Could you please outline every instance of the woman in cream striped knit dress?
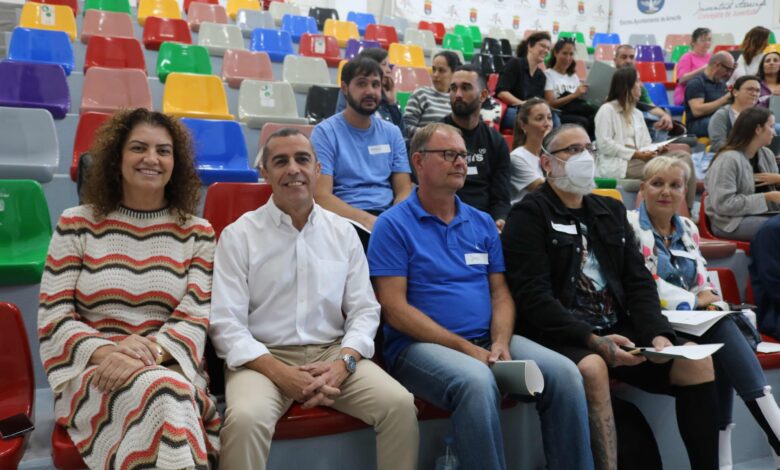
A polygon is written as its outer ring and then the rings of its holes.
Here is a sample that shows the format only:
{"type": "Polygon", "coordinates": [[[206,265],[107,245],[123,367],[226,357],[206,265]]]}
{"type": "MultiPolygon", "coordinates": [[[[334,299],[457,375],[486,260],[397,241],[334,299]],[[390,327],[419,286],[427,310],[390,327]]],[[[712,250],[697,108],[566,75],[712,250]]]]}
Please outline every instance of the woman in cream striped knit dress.
{"type": "Polygon", "coordinates": [[[50,245],[41,286],[38,326],[42,361],[55,396],[56,423],[65,427],[88,467],[96,469],[158,468],[162,469],[209,468],[216,462],[220,421],[214,402],[207,392],[207,380],[202,361],[209,316],[214,233],[207,221],[190,215],[196,209],[200,183],[195,172],[189,136],[178,121],[159,113],[140,109],[117,113],[99,132],[92,150],[93,162],[83,195],[87,204],[63,212],[50,245]]]}

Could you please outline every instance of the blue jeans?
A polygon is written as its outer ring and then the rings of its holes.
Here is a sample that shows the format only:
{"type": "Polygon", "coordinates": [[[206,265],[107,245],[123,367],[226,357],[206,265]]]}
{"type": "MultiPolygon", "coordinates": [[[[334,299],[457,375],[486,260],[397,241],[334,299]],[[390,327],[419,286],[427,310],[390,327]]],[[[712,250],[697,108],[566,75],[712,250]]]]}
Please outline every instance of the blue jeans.
{"type": "Polygon", "coordinates": [[[703,336],[693,339],[699,343],[721,343],[725,345],[713,355],[715,373],[716,377],[715,382],[718,394],[719,407],[718,422],[720,428],[724,429],[726,425],[732,422],[732,408],[735,389],[744,402],[754,400],[764,395],[763,391],[767,381],[754,352],[750,347],[734,321],[729,318],[724,318],[713,326],[703,336]]]}
{"type": "MultiPolygon", "coordinates": [[[[457,451],[462,470],[497,470],[506,468],[499,416],[501,396],[492,373],[486,365],[470,356],[444,346],[430,343],[411,343],[397,358],[392,373],[410,392],[440,408],[451,411],[457,451]]],[[[513,359],[532,359],[538,364],[544,376],[545,389],[535,403],[540,416],[547,468],[551,470],[594,469],[591,455],[587,405],[580,372],[574,363],[563,356],[523,337],[514,335],[510,344],[510,353],[513,359]]]]}

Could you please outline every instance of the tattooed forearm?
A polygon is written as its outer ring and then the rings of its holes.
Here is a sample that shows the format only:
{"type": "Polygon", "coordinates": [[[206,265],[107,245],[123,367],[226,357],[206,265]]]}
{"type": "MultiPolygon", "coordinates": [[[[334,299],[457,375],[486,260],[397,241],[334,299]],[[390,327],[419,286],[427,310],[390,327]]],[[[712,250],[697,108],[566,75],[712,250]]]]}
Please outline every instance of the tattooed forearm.
{"type": "Polygon", "coordinates": [[[617,470],[617,438],[614,420],[611,407],[611,400],[607,399],[606,402],[596,403],[589,404],[589,420],[591,435],[591,446],[596,470],[617,470]]]}

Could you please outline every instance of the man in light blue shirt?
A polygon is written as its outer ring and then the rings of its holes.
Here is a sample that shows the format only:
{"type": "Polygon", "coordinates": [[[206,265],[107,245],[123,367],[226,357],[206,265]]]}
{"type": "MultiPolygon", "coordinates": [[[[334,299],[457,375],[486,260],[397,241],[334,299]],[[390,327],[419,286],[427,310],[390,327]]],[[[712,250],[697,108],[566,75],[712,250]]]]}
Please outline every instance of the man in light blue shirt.
{"type": "Polygon", "coordinates": [[[316,190],[315,199],[322,207],[361,224],[371,231],[378,214],[406,198],[411,190],[410,169],[406,149],[401,132],[397,127],[374,114],[381,100],[382,80],[382,70],[374,60],[359,57],[347,63],[342,70],[341,89],[347,100],[347,109],[320,123],[313,130],[311,140],[321,164],[321,174],[316,190]]]}

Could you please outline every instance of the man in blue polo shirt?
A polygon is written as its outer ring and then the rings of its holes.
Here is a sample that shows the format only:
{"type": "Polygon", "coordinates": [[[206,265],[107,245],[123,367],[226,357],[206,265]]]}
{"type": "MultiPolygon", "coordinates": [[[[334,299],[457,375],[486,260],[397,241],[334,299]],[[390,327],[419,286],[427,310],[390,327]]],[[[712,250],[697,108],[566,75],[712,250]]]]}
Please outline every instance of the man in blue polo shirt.
{"type": "Polygon", "coordinates": [[[726,82],[732,74],[735,68],[733,56],[729,52],[721,51],[711,56],[704,71],[696,76],[687,83],[685,93],[685,111],[687,118],[686,124],[689,131],[693,133],[698,137],[707,137],[709,120],[718,109],[729,103],[731,96],[727,89],[726,82]]]}
{"type": "Polygon", "coordinates": [[[370,58],[356,58],[347,63],[342,70],[341,89],[347,100],[347,109],[321,122],[312,131],[311,140],[321,165],[321,173],[316,190],[315,198],[317,203],[326,209],[359,223],[371,230],[377,215],[407,197],[411,190],[410,168],[403,138],[399,128],[374,114],[381,100],[383,74],[379,64],[370,58]]]}
{"type": "Polygon", "coordinates": [[[499,416],[501,396],[489,366],[498,360],[531,359],[537,362],[544,376],[545,390],[537,399],[548,469],[592,469],[587,411],[581,376],[573,362],[554,352],[513,333],[515,307],[504,277],[504,261],[498,233],[490,216],[460,201],[456,193],[464,184],[467,173],[467,150],[459,129],[443,123],[434,123],[418,131],[411,142],[412,161],[420,186],[406,200],[385,212],[377,219],[370,242],[368,256],[370,270],[385,317],[385,359],[391,374],[413,393],[440,408],[452,411],[457,453],[463,469],[505,469],[505,464],[499,416]]]}

